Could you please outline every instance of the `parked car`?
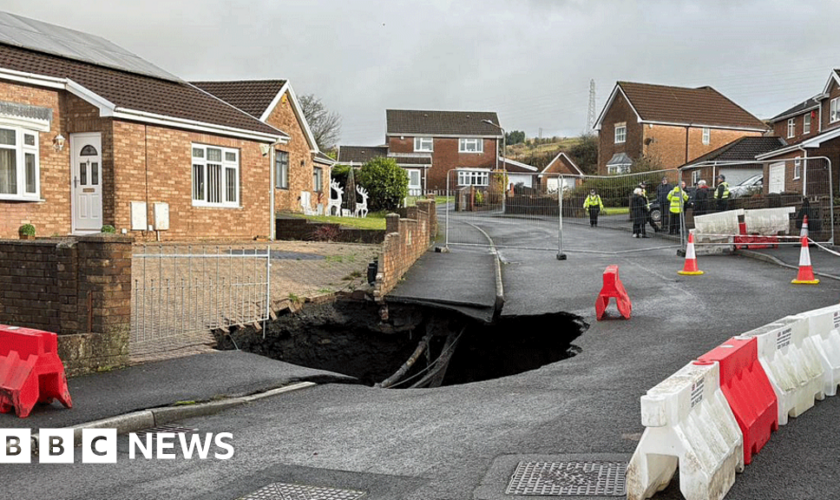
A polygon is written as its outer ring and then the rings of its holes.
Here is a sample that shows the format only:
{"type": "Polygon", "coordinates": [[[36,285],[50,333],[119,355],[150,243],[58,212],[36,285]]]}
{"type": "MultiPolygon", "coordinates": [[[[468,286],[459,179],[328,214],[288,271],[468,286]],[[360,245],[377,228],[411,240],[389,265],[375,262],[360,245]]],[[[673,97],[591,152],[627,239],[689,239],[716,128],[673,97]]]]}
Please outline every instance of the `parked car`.
{"type": "Polygon", "coordinates": [[[749,178],[734,186],[730,187],[730,197],[732,198],[747,197],[763,192],[763,174],[757,174],[749,178]]]}

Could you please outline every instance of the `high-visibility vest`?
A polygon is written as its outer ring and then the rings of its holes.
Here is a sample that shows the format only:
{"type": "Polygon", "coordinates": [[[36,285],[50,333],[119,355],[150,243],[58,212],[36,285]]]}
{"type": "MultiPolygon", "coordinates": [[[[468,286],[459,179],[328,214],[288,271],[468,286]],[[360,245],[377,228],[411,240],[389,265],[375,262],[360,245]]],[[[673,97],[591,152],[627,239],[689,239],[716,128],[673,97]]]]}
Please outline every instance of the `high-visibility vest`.
{"type": "MultiPolygon", "coordinates": [[[[677,186],[669,193],[667,198],[670,202],[670,213],[681,213],[680,193],[681,189],[680,186],[677,186]]],[[[688,194],[684,191],[682,191],[683,204],[687,202],[689,198],[688,194]]]]}
{"type": "Polygon", "coordinates": [[[603,204],[599,195],[595,194],[597,195],[591,196],[593,195],[588,195],[585,200],[583,206],[584,209],[588,208],[591,206],[596,206],[603,210],[604,208],[603,204]]]}
{"type": "Polygon", "coordinates": [[[722,196],[722,199],[729,199],[730,197],[730,192],[728,183],[726,181],[722,181],[724,182],[719,183],[717,188],[715,189],[714,196],[715,199],[721,198],[719,195],[719,187],[721,186],[725,187],[724,188],[722,196]]]}

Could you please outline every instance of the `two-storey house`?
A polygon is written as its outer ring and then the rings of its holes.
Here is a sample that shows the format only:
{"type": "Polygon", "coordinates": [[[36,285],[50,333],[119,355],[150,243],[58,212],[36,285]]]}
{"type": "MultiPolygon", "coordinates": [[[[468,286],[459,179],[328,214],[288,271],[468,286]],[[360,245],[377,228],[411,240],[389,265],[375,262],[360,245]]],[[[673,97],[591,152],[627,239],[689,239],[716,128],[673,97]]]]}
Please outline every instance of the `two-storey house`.
{"type": "Polygon", "coordinates": [[[413,196],[424,192],[447,189],[447,176],[450,190],[465,185],[488,182],[491,171],[501,167],[499,153],[502,135],[497,114],[493,112],[398,110],[388,109],[386,113],[386,145],[373,147],[355,146],[339,146],[337,164],[360,165],[376,156],[386,156],[395,160],[398,165],[407,171],[409,178],[409,191],[413,196]],[[454,169],[468,170],[477,174],[466,175],[448,174],[454,169]]]}
{"type": "Polygon", "coordinates": [[[786,146],[756,157],[766,163],[764,169],[765,193],[788,192],[796,192],[811,196],[828,195],[829,163],[831,167],[831,176],[836,187],[840,173],[840,70],[835,69],[831,73],[822,92],[784,111],[771,119],[774,132],[785,140],[786,146]]]}
{"type": "Polygon", "coordinates": [[[688,88],[628,82],[617,82],[595,125],[599,138],[598,172],[603,175],[633,172],[633,163],[645,158],[665,169],[674,169],[741,137],[762,135],[768,130],[763,122],[711,87],[688,88]]]}

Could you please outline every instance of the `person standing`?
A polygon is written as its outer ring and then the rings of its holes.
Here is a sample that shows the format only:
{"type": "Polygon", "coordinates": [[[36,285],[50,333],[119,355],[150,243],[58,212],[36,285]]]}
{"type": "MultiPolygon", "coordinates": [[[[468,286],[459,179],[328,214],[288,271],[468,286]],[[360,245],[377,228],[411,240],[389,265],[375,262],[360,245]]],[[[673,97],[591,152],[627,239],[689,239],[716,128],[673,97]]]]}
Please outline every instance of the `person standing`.
{"type": "Polygon", "coordinates": [[[724,175],[721,174],[717,176],[718,183],[714,193],[714,198],[716,202],[716,207],[717,211],[725,211],[729,209],[730,192],[729,185],[726,181],[724,175]]]}
{"type": "Polygon", "coordinates": [[[668,227],[668,207],[669,205],[668,196],[673,188],[669,183],[667,177],[663,177],[661,183],[656,190],[656,199],[659,205],[662,219],[661,224],[661,230],[665,231],[668,227]]]}
{"type": "Polygon", "coordinates": [[[589,194],[584,201],[583,208],[589,211],[590,221],[590,227],[596,227],[599,213],[605,208],[600,197],[595,189],[591,189],[589,194]]]}
{"type": "Polygon", "coordinates": [[[647,200],[641,187],[635,188],[630,200],[630,210],[633,223],[633,238],[646,238],[648,237],[645,232],[645,227],[647,222],[648,206],[647,200]]]}
{"type": "Polygon", "coordinates": [[[676,235],[680,234],[681,224],[681,214],[685,205],[689,201],[689,196],[685,191],[686,183],[682,181],[668,194],[667,198],[670,203],[670,218],[669,235],[676,235]]]}
{"type": "Polygon", "coordinates": [[[705,215],[709,210],[709,190],[705,180],[701,180],[697,184],[697,188],[695,193],[694,216],[705,215]]]}

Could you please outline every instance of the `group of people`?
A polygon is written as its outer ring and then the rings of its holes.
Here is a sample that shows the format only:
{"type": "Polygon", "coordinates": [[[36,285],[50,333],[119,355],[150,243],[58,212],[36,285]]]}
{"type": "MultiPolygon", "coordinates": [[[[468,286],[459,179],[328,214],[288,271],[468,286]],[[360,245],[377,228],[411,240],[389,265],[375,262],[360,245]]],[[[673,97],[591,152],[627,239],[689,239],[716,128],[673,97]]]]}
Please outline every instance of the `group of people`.
{"type": "MultiPolygon", "coordinates": [[[[682,180],[676,187],[670,184],[667,177],[662,177],[662,183],[656,188],[656,197],[662,212],[662,230],[668,229],[669,234],[673,235],[680,234],[681,224],[681,213],[689,203],[690,197],[686,190],[686,183],[682,180]],[[667,213],[664,207],[668,207],[667,213]]],[[[698,180],[693,199],[694,215],[703,215],[712,211],[712,200],[717,211],[725,211],[729,209],[730,191],[724,175],[719,175],[717,179],[718,183],[712,194],[705,180],[698,180]]],[[[633,238],[648,238],[645,229],[648,221],[655,231],[660,230],[650,217],[650,205],[646,190],[647,184],[643,181],[634,190],[630,199],[630,213],[633,224],[633,238]]],[[[605,209],[600,197],[595,189],[591,189],[589,194],[584,201],[583,208],[589,212],[591,227],[596,227],[599,214],[605,209]]]]}

